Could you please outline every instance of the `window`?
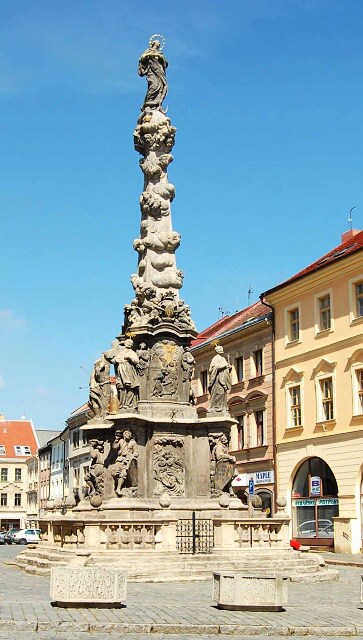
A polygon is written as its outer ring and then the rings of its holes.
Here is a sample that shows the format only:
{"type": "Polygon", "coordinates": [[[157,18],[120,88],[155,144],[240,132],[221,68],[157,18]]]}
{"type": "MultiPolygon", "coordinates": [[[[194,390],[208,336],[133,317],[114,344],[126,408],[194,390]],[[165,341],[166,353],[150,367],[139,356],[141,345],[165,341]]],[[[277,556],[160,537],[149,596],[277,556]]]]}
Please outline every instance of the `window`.
{"type": "Polygon", "coordinates": [[[355,278],[354,278],[349,281],[349,290],[350,312],[350,322],[359,321],[363,320],[363,275],[361,275],[355,278]]]}
{"type": "Polygon", "coordinates": [[[360,366],[352,367],[352,375],[353,397],[353,415],[357,416],[363,414],[363,369],[361,364],[360,366]]]}
{"type": "Polygon", "coordinates": [[[357,282],[359,283],[355,283],[355,317],[362,317],[363,315],[363,282],[357,282]]]}
{"type": "Polygon", "coordinates": [[[0,498],[0,506],[7,506],[7,494],[5,493],[1,493],[0,498]]]}
{"type": "Polygon", "coordinates": [[[0,445],[0,455],[6,455],[6,449],[4,445],[0,445]]]}
{"type": "Polygon", "coordinates": [[[244,377],[244,361],[243,356],[240,356],[235,359],[235,370],[236,372],[237,382],[242,382],[244,377]]]}
{"type": "Polygon", "coordinates": [[[8,469],[6,468],[1,468],[1,481],[7,481],[8,479],[8,469]]]}
{"type": "Polygon", "coordinates": [[[243,449],[246,447],[245,436],[244,415],[239,415],[241,416],[236,416],[236,418],[238,422],[237,426],[238,442],[238,449],[243,449]]]}
{"type": "Polygon", "coordinates": [[[289,342],[293,342],[298,340],[299,338],[300,323],[299,318],[299,308],[295,308],[287,312],[288,314],[289,321],[288,328],[288,336],[289,342]]]}
{"type": "Polygon", "coordinates": [[[15,493],[14,500],[14,506],[21,506],[21,494],[19,493],[15,493]]]}
{"type": "Polygon", "coordinates": [[[21,481],[22,477],[22,469],[20,468],[15,468],[15,481],[21,481]]]}
{"type": "Polygon", "coordinates": [[[208,389],[208,374],[207,370],[203,370],[200,374],[200,378],[202,389],[202,393],[203,395],[207,393],[208,389]]]}
{"type": "Polygon", "coordinates": [[[319,314],[318,323],[319,331],[325,331],[331,329],[331,309],[330,294],[328,294],[318,299],[319,310],[318,308],[319,314]]]}
{"type": "Polygon", "coordinates": [[[313,542],[311,538],[322,538],[324,543],[327,544],[327,538],[333,538],[334,534],[333,518],[338,515],[338,487],[333,473],[328,465],[321,458],[313,457],[302,463],[295,477],[293,485],[292,513],[293,517],[293,535],[300,538],[308,538],[307,542],[313,542]]]}
{"type": "Polygon", "coordinates": [[[78,448],[79,446],[79,430],[75,430],[74,429],[72,438],[73,442],[73,446],[74,448],[78,448]]]}
{"type": "Polygon", "coordinates": [[[333,392],[333,381],[331,377],[330,377],[319,380],[320,390],[321,398],[320,396],[321,404],[321,420],[333,420],[334,418],[333,392]]]}
{"type": "Polygon", "coordinates": [[[255,369],[255,376],[257,377],[262,375],[263,373],[263,358],[262,349],[258,349],[253,352],[254,365],[255,369]]]}
{"type": "Polygon", "coordinates": [[[264,443],[264,412],[260,410],[253,412],[255,413],[256,433],[256,446],[262,446],[264,443]]]}
{"type": "Polygon", "coordinates": [[[363,414],[363,369],[360,369],[356,371],[357,383],[358,409],[358,413],[363,414]]]}
{"type": "Polygon", "coordinates": [[[80,469],[76,467],[74,469],[74,486],[78,488],[79,488],[80,473],[80,469]]]}
{"type": "Polygon", "coordinates": [[[16,456],[22,456],[31,455],[30,447],[25,445],[15,445],[14,448],[16,456]]]}
{"type": "Polygon", "coordinates": [[[301,392],[300,385],[289,387],[288,394],[289,392],[290,415],[289,426],[294,427],[301,426],[302,422],[301,415],[301,392]]]}
{"type": "Polygon", "coordinates": [[[86,479],[89,475],[90,471],[90,469],[89,465],[85,465],[83,468],[83,482],[86,483],[86,479]]]}

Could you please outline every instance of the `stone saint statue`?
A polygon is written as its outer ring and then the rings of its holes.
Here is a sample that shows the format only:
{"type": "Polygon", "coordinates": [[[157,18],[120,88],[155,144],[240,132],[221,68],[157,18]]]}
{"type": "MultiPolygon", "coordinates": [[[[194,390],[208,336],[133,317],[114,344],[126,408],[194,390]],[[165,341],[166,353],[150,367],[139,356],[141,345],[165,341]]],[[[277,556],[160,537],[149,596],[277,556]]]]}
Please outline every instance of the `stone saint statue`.
{"type": "Polygon", "coordinates": [[[215,349],[216,354],[212,360],[209,369],[209,379],[208,390],[210,394],[209,405],[209,411],[212,413],[228,413],[227,402],[227,394],[231,387],[231,377],[230,373],[232,368],[223,354],[223,346],[216,346],[215,349]]]}
{"type": "Polygon", "coordinates": [[[88,495],[92,496],[96,494],[102,495],[104,490],[104,479],[103,475],[104,471],[103,459],[104,445],[103,441],[94,438],[89,440],[90,454],[91,463],[89,472],[85,478],[86,485],[88,486],[88,495]]]}
{"type": "Polygon", "coordinates": [[[110,370],[110,366],[103,353],[100,358],[95,363],[90,378],[90,392],[89,396],[90,416],[93,418],[97,418],[105,416],[108,412],[110,399],[110,381],[109,376],[110,370]]]}
{"type": "Polygon", "coordinates": [[[144,51],[139,60],[138,70],[139,76],[147,76],[148,87],[143,106],[141,110],[143,111],[148,107],[151,109],[157,109],[162,110],[162,103],[167,94],[166,70],[168,63],[161,50],[161,42],[153,37],[149,40],[149,48],[144,51]]]}
{"type": "Polygon", "coordinates": [[[122,490],[125,485],[133,487],[137,486],[137,465],[138,449],[137,444],[130,430],[127,429],[122,432],[121,430],[116,430],[114,440],[112,444],[112,448],[117,454],[116,462],[114,464],[112,468],[111,474],[114,480],[115,486],[115,494],[120,497],[122,494],[122,490]]]}
{"type": "Polygon", "coordinates": [[[139,358],[133,348],[133,343],[132,339],[126,339],[125,342],[120,344],[119,348],[113,349],[105,354],[106,359],[114,365],[120,409],[136,409],[139,397],[139,389],[140,385],[138,375],[138,370],[139,358]]]}
{"type": "Polygon", "coordinates": [[[233,495],[233,490],[231,486],[231,482],[233,477],[236,458],[228,453],[228,439],[225,434],[221,434],[213,447],[211,455],[211,471],[212,489],[217,492],[226,491],[233,495]]]}

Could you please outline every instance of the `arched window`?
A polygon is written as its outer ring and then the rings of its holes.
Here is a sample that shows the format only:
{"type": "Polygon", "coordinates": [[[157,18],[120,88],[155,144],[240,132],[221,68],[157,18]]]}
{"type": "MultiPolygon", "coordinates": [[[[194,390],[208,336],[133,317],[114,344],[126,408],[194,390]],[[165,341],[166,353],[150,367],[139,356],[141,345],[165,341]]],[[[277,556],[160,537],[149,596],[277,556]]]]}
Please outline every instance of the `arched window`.
{"type": "Polygon", "coordinates": [[[304,462],[297,471],[293,485],[292,501],[293,519],[293,536],[300,539],[307,539],[307,543],[315,538],[314,544],[328,545],[332,543],[334,533],[333,518],[338,515],[338,487],[333,473],[325,461],[317,457],[312,457],[304,462]]]}

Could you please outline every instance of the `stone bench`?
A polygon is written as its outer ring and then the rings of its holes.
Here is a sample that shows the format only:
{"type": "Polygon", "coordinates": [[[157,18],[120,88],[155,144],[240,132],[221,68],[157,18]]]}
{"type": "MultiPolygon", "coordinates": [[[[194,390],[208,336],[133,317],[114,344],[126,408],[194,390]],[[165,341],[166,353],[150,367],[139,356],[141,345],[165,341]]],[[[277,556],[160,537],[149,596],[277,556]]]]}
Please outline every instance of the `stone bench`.
{"type": "Polygon", "coordinates": [[[126,599],[127,579],[125,570],[99,566],[83,567],[71,566],[60,566],[51,568],[50,594],[51,601],[53,606],[66,607],[94,607],[119,608],[126,599]]]}
{"type": "Polygon", "coordinates": [[[213,586],[212,599],[217,602],[217,607],[223,609],[240,610],[281,611],[288,600],[288,577],[275,573],[268,574],[248,573],[241,571],[221,571],[213,573],[213,586]]]}

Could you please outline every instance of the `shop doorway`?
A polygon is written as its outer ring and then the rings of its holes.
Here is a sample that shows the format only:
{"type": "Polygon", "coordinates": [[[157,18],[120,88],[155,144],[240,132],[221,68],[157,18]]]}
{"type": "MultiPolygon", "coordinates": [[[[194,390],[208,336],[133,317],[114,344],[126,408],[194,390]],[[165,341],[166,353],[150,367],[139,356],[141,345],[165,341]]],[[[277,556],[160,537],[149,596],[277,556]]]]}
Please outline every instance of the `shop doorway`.
{"type": "Polygon", "coordinates": [[[267,490],[257,490],[256,492],[259,497],[261,498],[262,504],[262,513],[265,513],[267,517],[271,517],[273,515],[272,512],[272,492],[271,492],[267,490]]]}
{"type": "Polygon", "coordinates": [[[333,472],[323,459],[316,457],[312,457],[304,462],[297,471],[293,484],[292,501],[293,527],[293,537],[304,544],[318,546],[334,546],[334,531],[333,518],[338,515],[338,487],[333,472]]]}

